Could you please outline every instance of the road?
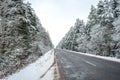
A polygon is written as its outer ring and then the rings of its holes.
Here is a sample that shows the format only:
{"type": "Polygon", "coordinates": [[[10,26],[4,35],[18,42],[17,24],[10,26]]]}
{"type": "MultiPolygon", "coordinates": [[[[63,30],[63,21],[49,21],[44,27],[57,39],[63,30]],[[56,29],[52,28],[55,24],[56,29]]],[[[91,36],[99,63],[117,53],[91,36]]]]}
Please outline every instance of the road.
{"type": "Polygon", "coordinates": [[[59,67],[64,77],[65,78],[61,80],[120,80],[120,63],[115,62],[101,59],[88,56],[80,54],[77,54],[77,53],[64,50],[56,49],[55,51],[58,64],[59,64],[59,67]]]}

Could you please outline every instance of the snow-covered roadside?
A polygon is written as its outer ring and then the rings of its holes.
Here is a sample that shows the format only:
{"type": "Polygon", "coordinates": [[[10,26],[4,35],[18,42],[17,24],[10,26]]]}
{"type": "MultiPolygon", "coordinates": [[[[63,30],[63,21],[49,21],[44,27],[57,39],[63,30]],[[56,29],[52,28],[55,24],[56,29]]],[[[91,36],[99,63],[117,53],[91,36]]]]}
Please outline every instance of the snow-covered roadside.
{"type": "Polygon", "coordinates": [[[60,76],[57,63],[55,60],[54,64],[55,63],[48,71],[41,79],[38,80],[60,80],[60,76]]]}
{"type": "Polygon", "coordinates": [[[12,75],[11,75],[4,79],[7,80],[40,80],[41,76],[43,76],[49,69],[53,64],[54,62],[54,50],[51,50],[45,54],[36,61],[33,63],[29,65],[25,68],[21,70],[19,70],[21,71],[16,73],[12,75]]]}
{"type": "Polygon", "coordinates": [[[96,55],[87,53],[77,52],[68,50],[66,51],[73,52],[79,54],[80,54],[93,57],[102,59],[112,61],[119,62],[120,64],[120,59],[118,59],[114,57],[109,57],[96,55]]]}
{"type": "Polygon", "coordinates": [[[50,68],[52,69],[48,70],[48,72],[41,78],[37,80],[54,80],[54,69],[56,68],[52,67],[50,68]]]}

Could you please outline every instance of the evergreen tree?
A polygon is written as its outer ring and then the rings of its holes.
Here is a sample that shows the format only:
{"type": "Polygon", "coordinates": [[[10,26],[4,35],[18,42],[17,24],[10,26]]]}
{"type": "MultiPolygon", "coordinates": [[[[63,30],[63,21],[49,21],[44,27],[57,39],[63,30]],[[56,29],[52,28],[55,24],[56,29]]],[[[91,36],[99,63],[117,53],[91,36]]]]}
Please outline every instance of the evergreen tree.
{"type": "Polygon", "coordinates": [[[118,7],[119,5],[119,0],[110,0],[110,4],[113,10],[114,10],[113,13],[115,18],[116,18],[120,15],[120,11],[118,7]]]}
{"type": "MultiPolygon", "coordinates": [[[[114,26],[112,24],[113,20],[114,16],[113,18],[113,13],[112,13],[113,11],[108,1],[109,0],[104,0],[106,1],[99,1],[97,10],[97,14],[96,18],[98,22],[95,23],[97,24],[92,25],[92,27],[90,29],[90,38],[91,38],[89,42],[90,42],[88,46],[89,46],[90,49],[88,50],[92,52],[91,53],[102,55],[109,56],[113,54],[111,54],[112,52],[112,44],[111,46],[112,42],[112,37],[111,37],[113,33],[113,28],[114,26]]],[[[89,24],[91,24],[90,22],[89,24]]]]}
{"type": "Polygon", "coordinates": [[[92,26],[96,24],[97,22],[98,24],[97,17],[97,10],[96,9],[92,4],[91,8],[88,18],[87,26],[92,26]]]}
{"type": "Polygon", "coordinates": [[[69,50],[73,50],[73,35],[74,35],[73,31],[73,27],[71,27],[71,28],[65,36],[64,38],[63,36],[63,38],[58,45],[57,48],[68,49],[69,50]]]}
{"type": "Polygon", "coordinates": [[[65,36],[60,42],[57,47],[58,48],[66,49],[76,51],[78,51],[78,42],[80,41],[77,41],[78,37],[83,33],[82,29],[83,31],[84,22],[82,20],[76,19],[76,21],[74,27],[71,27],[71,28],[67,34],[65,36]],[[81,27],[81,31],[80,29],[81,27]],[[81,34],[80,35],[80,33],[81,33],[81,34]]]}
{"type": "Polygon", "coordinates": [[[90,32],[92,31],[92,27],[97,24],[98,24],[97,17],[97,12],[96,8],[92,5],[90,11],[88,18],[88,20],[85,27],[87,28],[85,28],[86,34],[85,33],[86,37],[86,44],[87,42],[86,46],[86,50],[88,53],[91,49],[91,42],[90,41],[91,37],[90,32]]]}
{"type": "MultiPolygon", "coordinates": [[[[120,17],[120,1],[118,0],[100,0],[96,8],[93,6],[91,6],[90,14],[89,14],[87,22],[85,26],[82,22],[82,26],[81,24],[80,26],[81,22],[79,19],[77,20],[75,25],[73,29],[72,40],[72,50],[94,54],[106,56],[115,56],[115,55],[119,56],[120,50],[120,38],[119,40],[120,33],[119,35],[120,29],[119,25],[120,17]]],[[[64,42],[63,40],[62,42],[64,42]]],[[[67,41],[66,42],[67,44],[67,41]]]]}
{"type": "Polygon", "coordinates": [[[47,51],[54,47],[53,46],[49,37],[49,35],[42,26],[39,20],[34,12],[35,11],[31,8],[30,3],[23,3],[23,0],[0,0],[0,31],[1,29],[0,38],[0,74],[0,78],[10,74],[11,73],[15,71],[19,68],[23,67],[28,64],[34,61],[47,51]],[[10,70],[14,68],[14,70],[10,70]]]}
{"type": "Polygon", "coordinates": [[[86,52],[86,30],[85,25],[83,21],[84,20],[79,21],[79,25],[76,26],[80,26],[75,29],[79,31],[76,33],[77,37],[76,39],[77,47],[77,51],[84,52],[86,52]]]}
{"type": "Polygon", "coordinates": [[[115,34],[114,32],[113,37],[115,45],[113,50],[116,54],[116,57],[120,58],[120,13],[119,15],[120,11],[120,1],[118,0],[111,0],[114,1],[113,4],[115,7],[114,6],[115,12],[115,16],[116,14],[114,22],[113,21],[113,25],[115,26],[115,34]]]}

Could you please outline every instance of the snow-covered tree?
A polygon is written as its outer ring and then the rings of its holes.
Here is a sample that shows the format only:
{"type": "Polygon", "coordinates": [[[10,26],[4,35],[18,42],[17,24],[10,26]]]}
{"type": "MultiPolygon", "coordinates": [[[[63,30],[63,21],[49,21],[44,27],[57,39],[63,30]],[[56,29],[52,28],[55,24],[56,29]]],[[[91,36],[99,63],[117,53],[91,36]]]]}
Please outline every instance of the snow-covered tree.
{"type": "MultiPolygon", "coordinates": [[[[83,32],[84,28],[83,30],[84,24],[83,20],[76,19],[76,21],[74,27],[71,27],[71,28],[65,36],[60,42],[57,47],[58,48],[66,49],[76,51],[80,50],[78,48],[78,43],[80,43],[80,38],[78,41],[78,36],[79,38],[81,34],[82,35],[84,31],[83,32]]],[[[79,47],[80,47],[80,46],[79,45],[79,47]]]]}
{"type": "Polygon", "coordinates": [[[92,27],[97,24],[98,24],[97,17],[97,12],[96,8],[92,5],[90,11],[90,12],[88,16],[88,20],[85,27],[86,27],[85,30],[86,34],[85,32],[86,38],[86,44],[87,42],[86,47],[86,51],[89,52],[90,51],[92,46],[91,45],[91,41],[90,43],[91,36],[90,32],[92,31],[92,27]]]}
{"type": "MultiPolygon", "coordinates": [[[[73,27],[72,42],[71,42],[73,46],[72,46],[73,48],[71,50],[79,51],[94,54],[106,56],[113,56],[117,55],[118,56],[120,52],[120,37],[119,39],[120,33],[119,35],[120,29],[120,0],[100,0],[98,3],[97,8],[95,8],[92,4],[91,8],[86,25],[82,24],[84,25],[80,26],[80,20],[77,20],[75,26],[73,27]]],[[[64,41],[65,40],[61,41],[64,42],[64,41]]],[[[68,41],[67,39],[66,42],[68,41]]]]}
{"type": "Polygon", "coordinates": [[[98,24],[97,17],[97,12],[96,8],[92,5],[90,11],[88,18],[87,26],[91,26],[96,24],[97,22],[98,24]]]}
{"type": "Polygon", "coordinates": [[[114,16],[116,19],[120,14],[120,10],[118,6],[119,6],[119,0],[110,0],[110,4],[112,8],[114,11],[113,10],[114,16]]]}
{"type": "MultiPolygon", "coordinates": [[[[80,26],[75,29],[79,32],[76,33],[77,36],[76,41],[77,45],[76,48],[77,46],[77,51],[84,52],[86,52],[86,28],[84,23],[83,20],[80,20],[77,25],[78,26],[80,26]]],[[[75,26],[76,26],[76,25],[75,24],[75,26]]]]}
{"type": "Polygon", "coordinates": [[[64,49],[73,50],[73,36],[74,34],[73,27],[71,27],[67,34],[66,34],[60,42],[57,47],[58,48],[64,49]]]}
{"type": "Polygon", "coordinates": [[[116,57],[120,58],[120,1],[118,0],[111,0],[115,2],[113,2],[115,7],[114,6],[115,12],[115,16],[116,14],[114,22],[113,21],[113,25],[115,26],[115,33],[113,34],[113,38],[115,43],[114,50],[116,54],[116,57]]]}
{"type": "Polygon", "coordinates": [[[114,16],[114,11],[112,7],[112,6],[108,0],[104,0],[104,2],[102,1],[99,2],[98,5],[97,13],[99,21],[100,24],[105,25],[108,23],[112,23],[114,16]]]}
{"type": "Polygon", "coordinates": [[[113,15],[113,11],[110,4],[108,0],[104,0],[106,1],[99,1],[97,9],[97,20],[98,22],[91,27],[90,35],[91,37],[89,46],[91,53],[102,55],[108,56],[113,55],[112,52],[113,43],[112,41],[112,37],[111,37],[113,33],[113,28],[114,26],[112,24],[114,18],[113,15]]]}
{"type": "Polygon", "coordinates": [[[33,9],[31,8],[30,3],[23,3],[23,0],[0,0],[0,31],[1,29],[0,36],[0,77],[3,77],[15,71],[19,68],[24,66],[36,60],[39,56],[43,54],[47,51],[51,49],[53,47],[51,41],[49,37],[49,35],[46,31],[42,26],[33,9]]]}

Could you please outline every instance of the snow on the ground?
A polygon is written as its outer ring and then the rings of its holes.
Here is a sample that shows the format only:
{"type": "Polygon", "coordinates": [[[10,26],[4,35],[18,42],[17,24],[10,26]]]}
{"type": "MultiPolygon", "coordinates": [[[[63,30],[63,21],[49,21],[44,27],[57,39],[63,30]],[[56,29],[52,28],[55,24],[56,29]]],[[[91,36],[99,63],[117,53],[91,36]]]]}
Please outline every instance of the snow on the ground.
{"type": "Polygon", "coordinates": [[[12,75],[11,75],[4,79],[7,80],[42,80],[40,78],[46,73],[53,64],[54,62],[54,50],[51,50],[45,54],[36,61],[33,63],[24,68],[25,69],[19,70],[21,71],[16,73],[12,75]]]}
{"type": "Polygon", "coordinates": [[[73,52],[79,54],[80,54],[93,57],[102,59],[111,61],[120,62],[120,59],[118,59],[114,57],[110,57],[97,55],[87,53],[77,52],[68,50],[66,51],[73,52]]]}
{"type": "Polygon", "coordinates": [[[54,80],[54,73],[55,67],[53,67],[46,73],[45,77],[44,75],[41,79],[38,80],[54,80]]]}
{"type": "Polygon", "coordinates": [[[48,70],[48,72],[40,79],[38,80],[60,80],[60,76],[57,63],[55,61],[55,64],[50,68],[52,69],[48,70]]]}

